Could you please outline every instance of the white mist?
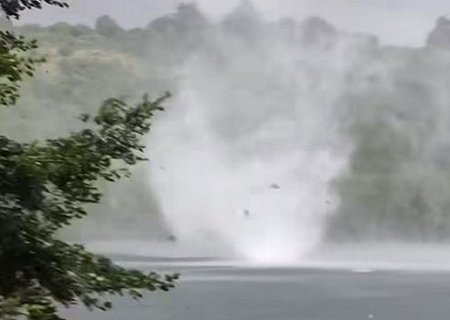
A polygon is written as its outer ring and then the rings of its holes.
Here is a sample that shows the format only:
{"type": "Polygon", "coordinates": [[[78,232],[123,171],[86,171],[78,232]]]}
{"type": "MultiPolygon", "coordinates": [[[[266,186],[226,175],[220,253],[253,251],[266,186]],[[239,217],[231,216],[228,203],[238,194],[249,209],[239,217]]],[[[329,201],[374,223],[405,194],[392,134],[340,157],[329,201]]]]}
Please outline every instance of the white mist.
{"type": "Polygon", "coordinates": [[[256,34],[240,34],[224,31],[211,36],[214,40],[207,43],[179,71],[179,89],[174,102],[157,120],[151,138],[151,170],[149,182],[157,194],[161,208],[178,241],[203,248],[206,254],[239,258],[260,263],[282,263],[299,262],[304,255],[320,243],[324,229],[324,219],[335,210],[338,200],[329,184],[345,167],[348,151],[340,136],[335,105],[344,78],[347,61],[340,48],[328,54],[325,60],[323,54],[293,41],[281,30],[277,33],[265,34],[256,21],[249,18],[255,24],[249,29],[256,34]]]}

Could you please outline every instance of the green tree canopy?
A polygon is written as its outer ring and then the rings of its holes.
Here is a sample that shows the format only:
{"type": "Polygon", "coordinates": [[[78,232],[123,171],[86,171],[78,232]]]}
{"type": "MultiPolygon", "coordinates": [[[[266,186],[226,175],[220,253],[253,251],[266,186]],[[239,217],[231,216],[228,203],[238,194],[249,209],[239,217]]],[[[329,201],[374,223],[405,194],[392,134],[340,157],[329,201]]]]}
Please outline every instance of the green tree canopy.
{"type": "Polygon", "coordinates": [[[0,7],[4,13],[8,18],[12,18],[19,19],[21,12],[27,9],[41,9],[43,4],[58,6],[64,8],[68,7],[68,5],[65,1],[53,0],[0,0],[0,7]]]}
{"type": "MultiPolygon", "coordinates": [[[[129,175],[127,167],[144,160],[143,154],[144,146],[141,142],[142,136],[149,132],[154,113],[162,109],[162,104],[170,96],[167,94],[153,101],[146,96],[133,107],[121,100],[112,98],[106,100],[94,116],[82,115],[80,119],[86,123],[86,129],[65,137],[27,143],[20,143],[5,136],[0,136],[0,319],[58,320],[57,308],[61,305],[68,307],[77,304],[82,304],[89,308],[108,309],[112,306],[108,296],[128,294],[135,298],[142,297],[142,290],[168,290],[174,286],[177,275],[161,275],[126,269],[115,264],[108,258],[88,252],[82,245],[66,243],[57,238],[56,233],[62,228],[87,215],[86,205],[98,203],[102,195],[97,185],[100,180],[113,181],[129,175]]],[[[11,105],[16,102],[20,83],[25,75],[32,75],[37,60],[29,57],[29,51],[35,48],[37,43],[5,31],[0,33],[0,104],[11,105]]],[[[42,3],[65,6],[61,1],[45,1],[23,0],[19,1],[1,1],[1,6],[7,17],[18,18],[21,10],[40,7],[42,3]]]]}
{"type": "Polygon", "coordinates": [[[106,37],[112,37],[117,35],[123,32],[123,30],[116,21],[107,15],[105,15],[100,17],[96,20],[95,29],[99,34],[101,34],[106,37]]]}

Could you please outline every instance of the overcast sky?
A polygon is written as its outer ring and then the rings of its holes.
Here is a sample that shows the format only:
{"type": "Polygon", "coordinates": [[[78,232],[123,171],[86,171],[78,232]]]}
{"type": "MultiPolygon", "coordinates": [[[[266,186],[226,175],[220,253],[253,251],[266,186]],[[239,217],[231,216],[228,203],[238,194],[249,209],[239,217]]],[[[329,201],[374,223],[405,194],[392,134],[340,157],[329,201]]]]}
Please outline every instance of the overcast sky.
{"type": "MultiPolygon", "coordinates": [[[[252,1],[262,14],[268,18],[275,19],[285,15],[294,16],[299,19],[312,15],[320,15],[341,29],[349,31],[366,32],[376,34],[383,43],[406,45],[421,45],[426,35],[433,26],[437,17],[443,15],[450,15],[450,0],[445,0],[254,0],[252,1]]],[[[71,5],[71,9],[48,9],[41,11],[30,12],[24,15],[22,20],[27,23],[36,22],[44,24],[49,24],[59,21],[65,21],[73,23],[83,23],[92,25],[97,17],[104,14],[110,15],[125,27],[137,27],[144,26],[155,17],[167,13],[173,12],[180,0],[68,0],[71,5]]],[[[239,0],[196,0],[200,7],[213,19],[218,19],[236,4],[239,0]]]]}

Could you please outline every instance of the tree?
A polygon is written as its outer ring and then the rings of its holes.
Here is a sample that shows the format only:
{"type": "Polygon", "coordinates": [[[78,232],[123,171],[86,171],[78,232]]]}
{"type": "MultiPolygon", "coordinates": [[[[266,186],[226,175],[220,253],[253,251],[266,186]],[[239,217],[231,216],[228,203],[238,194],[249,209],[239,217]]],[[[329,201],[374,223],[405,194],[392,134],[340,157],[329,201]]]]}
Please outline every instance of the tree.
{"type": "MultiPolygon", "coordinates": [[[[41,60],[30,57],[25,57],[24,53],[37,47],[35,40],[27,41],[21,36],[16,36],[9,31],[4,30],[0,30],[0,105],[8,105],[15,104],[18,98],[18,93],[21,81],[24,75],[32,76],[34,69],[34,64],[41,60]]],[[[18,19],[23,10],[36,8],[41,9],[43,4],[52,5],[62,7],[68,6],[65,2],[54,0],[0,0],[0,9],[8,19],[13,18],[18,19]]]]}
{"type": "Polygon", "coordinates": [[[262,22],[261,18],[259,14],[255,8],[252,3],[247,0],[242,0],[232,12],[226,15],[222,23],[225,30],[229,32],[242,35],[251,38],[260,33],[262,22]]]}
{"type": "MultiPolygon", "coordinates": [[[[86,129],[65,137],[30,143],[20,143],[0,135],[0,319],[56,320],[60,318],[57,312],[58,305],[68,306],[82,304],[91,309],[109,310],[112,306],[108,296],[128,294],[137,299],[142,297],[142,290],[168,290],[174,286],[177,275],[161,275],[126,269],[115,264],[108,258],[88,252],[82,245],[66,243],[57,238],[56,233],[62,228],[87,215],[86,205],[98,203],[102,195],[97,185],[99,180],[115,181],[129,175],[128,167],[146,159],[142,155],[144,147],[139,138],[149,132],[153,115],[162,109],[161,105],[170,95],[166,94],[159,99],[151,100],[146,96],[135,106],[130,106],[122,100],[111,98],[106,100],[95,116],[82,115],[80,119],[86,123],[86,129]]],[[[32,76],[37,59],[26,58],[26,54],[36,46],[36,42],[27,40],[5,31],[0,33],[0,76],[3,80],[0,89],[0,104],[13,105],[17,99],[19,86],[24,76],[32,76]]],[[[18,18],[20,12],[26,8],[40,8],[41,3],[64,6],[60,1],[10,1],[2,0],[0,4],[7,17],[18,18]]]]}
{"type": "Polygon", "coordinates": [[[112,37],[117,35],[123,32],[123,30],[117,23],[117,22],[107,15],[105,15],[98,18],[95,25],[95,30],[100,34],[106,37],[112,37]]]}

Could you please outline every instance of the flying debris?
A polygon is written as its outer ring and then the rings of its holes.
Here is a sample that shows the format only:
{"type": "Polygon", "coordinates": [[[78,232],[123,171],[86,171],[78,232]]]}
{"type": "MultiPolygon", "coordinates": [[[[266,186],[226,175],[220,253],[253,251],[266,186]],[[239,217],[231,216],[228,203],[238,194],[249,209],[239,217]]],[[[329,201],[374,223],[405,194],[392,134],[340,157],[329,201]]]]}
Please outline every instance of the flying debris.
{"type": "Polygon", "coordinates": [[[273,189],[280,189],[280,186],[277,184],[274,183],[270,185],[270,188],[273,189]]]}
{"type": "Polygon", "coordinates": [[[166,239],[171,242],[176,242],[177,238],[173,235],[168,235],[166,239]]]}

